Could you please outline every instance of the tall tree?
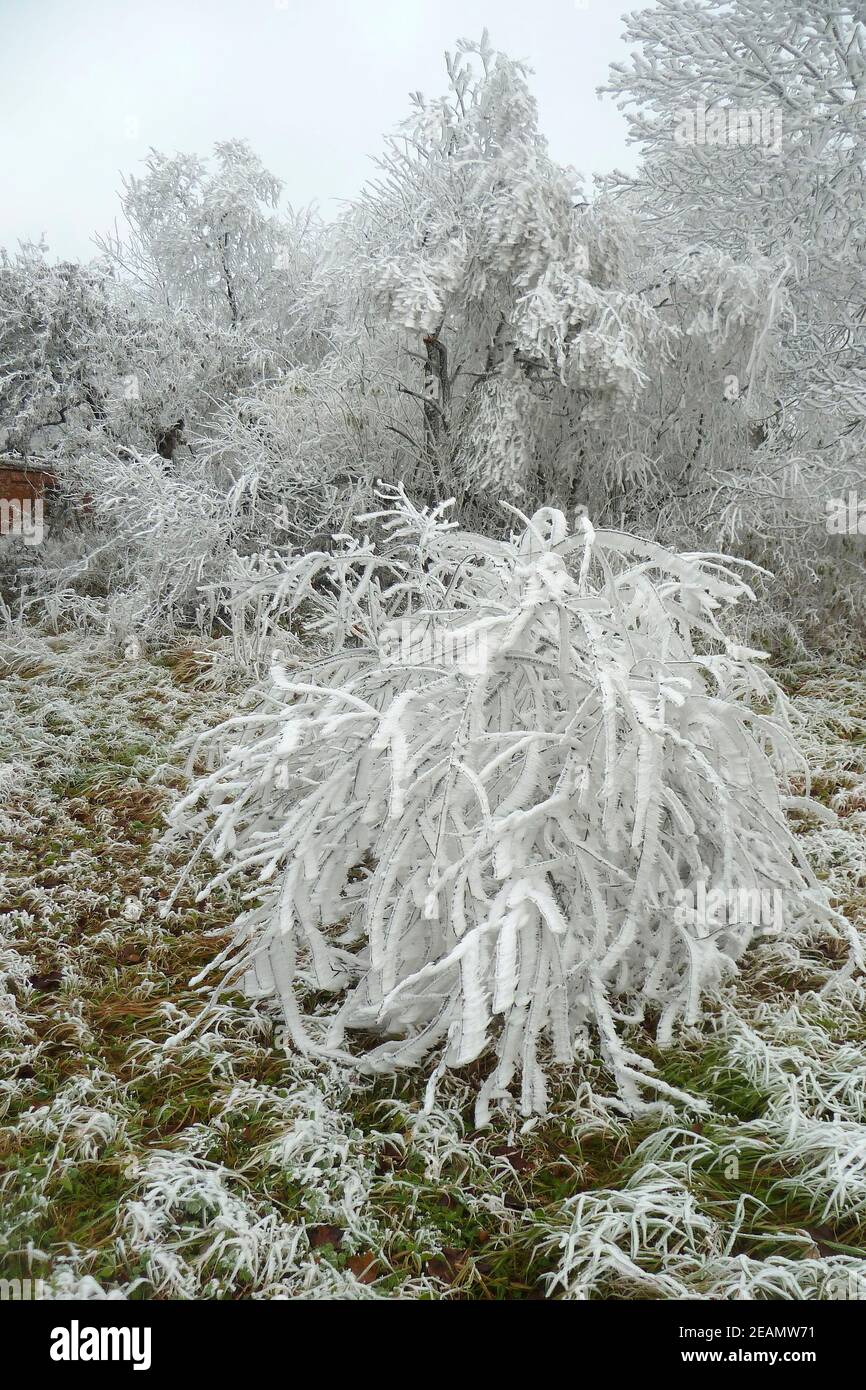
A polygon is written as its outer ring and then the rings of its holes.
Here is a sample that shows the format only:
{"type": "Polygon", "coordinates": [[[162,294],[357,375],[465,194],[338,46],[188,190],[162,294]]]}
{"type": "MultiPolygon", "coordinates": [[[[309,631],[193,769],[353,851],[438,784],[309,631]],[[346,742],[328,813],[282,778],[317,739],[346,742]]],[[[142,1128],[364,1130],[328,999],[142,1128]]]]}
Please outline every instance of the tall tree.
{"type": "Polygon", "coordinates": [[[623,275],[628,219],[588,204],[576,171],[556,164],[548,154],[524,66],[494,51],[485,32],[480,43],[460,42],[455,55],[446,54],[447,92],[433,101],[415,93],[413,115],[387,143],[380,170],[339,230],[333,248],[334,265],[356,285],[356,302],[349,308],[364,324],[393,418],[391,426],[409,446],[408,456],[432,496],[490,493],[491,488],[567,500],[581,489],[593,429],[640,393],[648,379],[652,360],[669,349],[668,329],[647,298],[631,291],[623,275]]]}
{"type": "Polygon", "coordinates": [[[803,408],[814,407],[825,416],[817,441],[866,425],[866,16],[857,0],[667,0],[662,6],[626,16],[626,40],[635,47],[629,62],[613,66],[608,87],[627,109],[633,138],[641,144],[645,160],[636,176],[617,175],[610,184],[639,204],[668,253],[691,243],[714,247],[742,261],[757,253],[786,266],[797,326],[780,346],[779,402],[804,425],[803,408]]]}

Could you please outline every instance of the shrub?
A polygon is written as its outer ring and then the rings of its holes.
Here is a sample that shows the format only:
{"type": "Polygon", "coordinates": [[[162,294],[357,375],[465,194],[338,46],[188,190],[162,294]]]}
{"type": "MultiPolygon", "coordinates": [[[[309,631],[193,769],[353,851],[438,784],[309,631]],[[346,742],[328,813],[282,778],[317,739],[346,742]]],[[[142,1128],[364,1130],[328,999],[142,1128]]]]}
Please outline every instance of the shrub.
{"type": "Polygon", "coordinates": [[[674,910],[685,888],[775,890],[782,904],[781,928],[829,912],[786,824],[780,786],[795,759],[781,694],[760,667],[760,654],[732,645],[718,624],[721,609],[751,596],[751,590],[723,556],[675,553],[617,531],[596,531],[582,515],[571,535],[563,513],[544,508],[501,543],[458,531],[439,509],[417,512],[398,489],[378,516],[386,546],[343,539],[343,551],[289,563],[281,581],[281,602],[314,604],[330,654],[293,675],[275,661],[262,707],[205,737],[213,767],[178,808],[176,823],[206,830],[206,843],[226,867],[210,887],[255,868],[260,878],[256,905],[239,921],[237,940],[218,966],[254,994],[279,1000],[293,1044],[307,1052],[348,1059],[366,1072],[392,1072],[437,1057],[435,1072],[490,1058],[476,1107],[479,1124],[520,1077],[522,1113],[544,1112],[547,1069],[598,1049],[628,1107],[640,1107],[644,1091],[676,1096],[623,1038],[623,1025],[655,1021],[659,1045],[699,1017],[701,999],[731,973],[758,931],[756,922],[729,922],[709,933],[693,911],[674,910]],[[312,1009],[309,990],[337,993],[336,1007],[312,1009]],[[366,1046],[350,1055],[345,1038],[360,1030],[366,1046]]]}

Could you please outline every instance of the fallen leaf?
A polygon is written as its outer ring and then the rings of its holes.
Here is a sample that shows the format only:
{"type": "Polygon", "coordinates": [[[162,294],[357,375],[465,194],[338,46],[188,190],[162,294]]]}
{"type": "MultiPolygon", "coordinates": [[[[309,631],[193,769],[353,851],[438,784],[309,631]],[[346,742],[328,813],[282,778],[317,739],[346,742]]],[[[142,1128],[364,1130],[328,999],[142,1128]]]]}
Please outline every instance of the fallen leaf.
{"type": "Polygon", "coordinates": [[[59,969],[42,974],[35,974],[29,977],[29,982],[35,989],[45,992],[56,990],[62,986],[63,980],[62,972],[59,969]]]}
{"type": "Polygon", "coordinates": [[[143,962],[146,953],[145,948],[130,945],[122,949],[118,954],[116,959],[119,965],[135,965],[143,962]]]}
{"type": "Polygon", "coordinates": [[[506,1159],[516,1172],[525,1172],[531,1168],[531,1163],[519,1149],[504,1145],[496,1145],[489,1150],[494,1157],[506,1159]]]}
{"type": "Polygon", "coordinates": [[[381,1275],[382,1271],[372,1251],[362,1253],[349,1256],[346,1262],[348,1268],[359,1281],[364,1284],[372,1284],[381,1275]]]}
{"type": "Polygon", "coordinates": [[[445,1247],[440,1256],[434,1256],[426,1261],[426,1273],[446,1283],[452,1283],[468,1258],[468,1251],[445,1247]]]}
{"type": "Polygon", "coordinates": [[[316,1249],[328,1246],[339,1249],[342,1243],[344,1232],[341,1228],[332,1225],[323,1224],[307,1227],[307,1233],[311,1248],[316,1249]]]}

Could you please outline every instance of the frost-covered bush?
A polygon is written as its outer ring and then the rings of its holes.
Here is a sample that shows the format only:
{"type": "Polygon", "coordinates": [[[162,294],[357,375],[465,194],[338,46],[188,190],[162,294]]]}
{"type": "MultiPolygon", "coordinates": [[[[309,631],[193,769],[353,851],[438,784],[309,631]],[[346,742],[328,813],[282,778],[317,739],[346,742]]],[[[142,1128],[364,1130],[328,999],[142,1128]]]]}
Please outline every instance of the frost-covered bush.
{"type": "Polygon", "coordinates": [[[599,1049],[627,1105],[640,1105],[642,1089],[672,1093],[622,1037],[622,1025],[656,1017],[658,1043],[698,1018],[702,997],[730,974],[756,934],[753,922],[732,922],[709,934],[693,913],[674,911],[687,887],[777,890],[784,925],[827,910],[785,824],[779,785],[791,752],[780,696],[751,653],[727,642],[716,614],[752,592],[721,556],[674,553],[622,533],[594,530],[584,516],[572,534],[562,513],[543,509],[505,542],[462,533],[438,513],[418,513],[399,495],[378,519],[391,539],[383,555],[368,541],[297,563],[294,592],[322,610],[318,625],[333,651],[313,668],[292,675],[276,662],[262,708],[224,724],[209,746],[217,768],[198,782],[176,814],[177,823],[208,829],[207,846],[227,865],[214,884],[256,868],[262,885],[228,955],[229,977],[280,1003],[294,1045],[306,1052],[347,1058],[346,1033],[360,1029],[368,1045],[353,1061],[367,1072],[390,1072],[437,1055],[437,1070],[490,1059],[477,1104],[480,1122],[520,1075],[522,1111],[544,1111],[548,1064],[571,1065],[588,1045],[599,1049]],[[339,994],[338,1009],[304,1015],[309,989],[339,994]]]}
{"type": "Polygon", "coordinates": [[[171,472],[160,458],[118,456],[85,455],[65,470],[64,486],[72,496],[88,496],[80,545],[63,544],[47,550],[31,586],[37,590],[39,606],[49,617],[61,594],[67,620],[103,629],[121,646],[133,637],[158,638],[168,636],[183,622],[205,621],[202,587],[228,569],[233,548],[243,531],[238,518],[232,514],[207,468],[196,460],[171,472]],[[91,594],[102,601],[94,606],[91,594]]]}

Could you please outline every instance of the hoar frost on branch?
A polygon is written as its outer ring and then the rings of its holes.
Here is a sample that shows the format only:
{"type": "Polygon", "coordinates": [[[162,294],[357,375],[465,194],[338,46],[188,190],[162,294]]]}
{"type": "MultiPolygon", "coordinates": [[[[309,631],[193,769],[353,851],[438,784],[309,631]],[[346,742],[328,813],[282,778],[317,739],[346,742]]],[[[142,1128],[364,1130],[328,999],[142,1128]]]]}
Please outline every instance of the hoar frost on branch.
{"type": "MultiPolygon", "coordinates": [[[[151,546],[141,547],[138,509],[123,507],[157,451],[191,501],[189,535],[201,529],[195,496],[204,487],[207,518],[196,550],[209,549],[215,526],[214,563],[204,563],[201,580],[211,588],[220,580],[222,556],[234,546],[243,561],[287,539],[317,549],[370,504],[376,478],[403,482],[413,497],[435,502],[453,495],[472,529],[499,534],[504,526],[497,492],[529,510],[585,504],[597,519],[692,547],[729,548],[780,534],[786,549],[750,548],[768,569],[807,553],[806,538],[826,547],[824,496],[844,495],[855,477],[857,371],[835,372],[845,419],[823,412],[814,420],[786,398],[792,367],[788,340],[808,302],[855,300],[858,269],[852,232],[843,278],[829,300],[828,260],[817,281],[804,280],[803,248],[812,233],[783,234],[788,205],[776,178],[791,163],[764,150],[714,150],[713,197],[747,230],[753,207],[742,195],[741,161],[761,158],[768,180],[768,231],[719,238],[696,204],[694,227],[664,202],[661,169],[677,163],[677,177],[688,191],[703,150],[673,148],[668,107],[650,146],[645,183],[623,187],[614,180],[589,203],[578,175],[550,159],[525,68],[481,42],[462,42],[447,56],[447,90],[441,98],[415,98],[413,115],[387,142],[378,177],[331,227],[311,215],[278,210],[279,184],[241,141],[218,144],[210,160],[152,153],[142,176],[125,182],[126,239],[103,239],[103,259],[84,274],[50,266],[33,253],[0,266],[0,298],[9,308],[9,328],[0,334],[15,450],[38,450],[56,461],[66,493],[77,506],[95,479],[116,544],[110,550],[85,519],[81,548],[94,549],[94,565],[73,582],[94,589],[125,588],[142,637],[172,628],[191,612],[184,584],[160,590],[178,596],[149,610],[151,546]]],[[[46,589],[60,585],[51,541],[40,558],[46,589]]],[[[635,79],[635,101],[661,102],[664,94],[635,79]]]]}
{"type": "Polygon", "coordinates": [[[552,161],[540,131],[526,67],[493,49],[485,32],[479,44],[461,40],[455,55],[446,55],[449,92],[435,101],[415,95],[415,113],[389,142],[379,173],[333,238],[334,269],[354,287],[358,315],[371,328],[381,381],[390,382],[387,405],[408,396],[424,426],[394,419],[399,435],[414,446],[408,460],[421,487],[440,501],[450,489],[467,498],[494,484],[514,496],[545,494],[566,501],[580,478],[585,433],[633,404],[649,382],[652,363],[671,354],[674,335],[650,301],[634,292],[627,280],[629,217],[610,207],[588,205],[577,172],[552,161]]]}
{"type": "Polygon", "coordinates": [[[542,509],[506,541],[460,532],[440,509],[417,511],[400,489],[383,489],[384,511],[364,519],[381,527],[385,545],[345,538],[337,554],[301,557],[279,582],[277,600],[317,605],[319,635],[330,651],[317,665],[290,673],[276,661],[262,706],[202,739],[215,769],[198,781],[173,814],[176,826],[196,829],[223,868],[210,889],[257,869],[256,905],[239,920],[235,944],[215,963],[225,977],[280,1005],[293,1043],[304,1052],[346,1060],[368,1073],[391,1072],[436,1058],[430,1078],[485,1056],[490,1065],[476,1102],[479,1123],[519,1079],[522,1113],[545,1111],[548,1066],[571,1066],[596,1045],[627,1107],[640,1107],[645,1091],[682,1099],[624,1039],[623,1028],[655,1017],[659,1045],[699,1018],[702,998],[732,974],[755,934],[754,923],[729,923],[712,934],[672,906],[684,885],[776,890],[787,930],[802,919],[847,924],[833,912],[786,826],[780,788],[795,763],[780,694],[751,653],[726,639],[717,614],[752,593],[724,556],[678,554],[620,532],[594,529],[584,516],[572,534],[561,511],[542,509]],[[339,995],[336,1009],[304,1012],[310,989],[339,995]],[[370,1045],[354,1055],[346,1035],[359,1029],[370,1045]],[[394,635],[407,625],[411,638],[396,660],[394,635]]]}
{"type": "MultiPolygon", "coordinates": [[[[731,451],[717,495],[733,499],[724,521],[739,510],[741,532],[756,524],[796,535],[813,553],[821,548],[825,499],[863,484],[862,450],[866,401],[862,340],[866,286],[863,236],[866,153],[866,17],[858,0],[811,0],[793,5],[785,0],[668,0],[667,4],[627,15],[625,37],[633,47],[629,62],[613,64],[607,87],[627,112],[632,139],[641,144],[643,160],[635,175],[616,173],[603,182],[606,196],[636,212],[653,248],[646,254],[665,284],[675,263],[687,255],[731,261],[746,272],[774,262],[784,331],[764,335],[765,365],[773,367],[758,384],[744,360],[725,369],[739,378],[736,410],[745,405],[753,441],[763,446],[761,461],[751,464],[731,451]],[[716,117],[772,116],[779,139],[771,148],[761,139],[682,141],[682,123],[697,112],[716,117]],[[797,464],[794,486],[784,465],[797,464]]],[[[727,441],[716,426],[699,432],[713,473],[727,441]]],[[[705,424],[706,391],[694,394],[705,424]]]]}

